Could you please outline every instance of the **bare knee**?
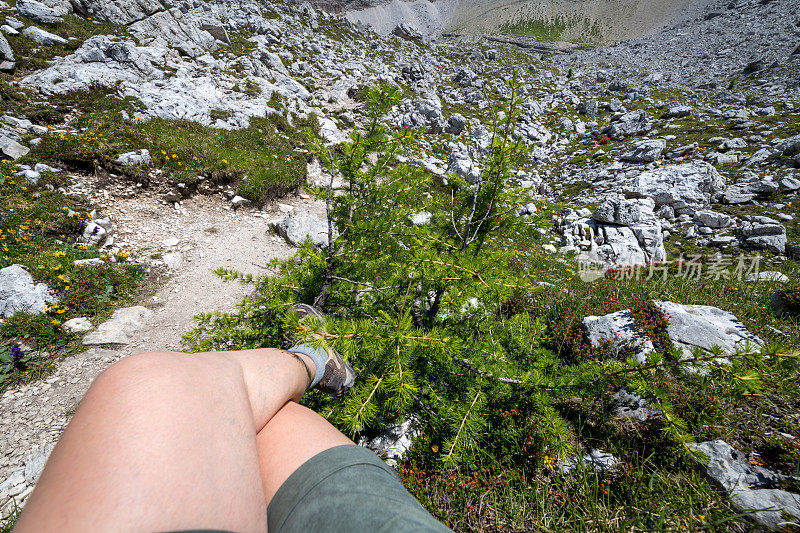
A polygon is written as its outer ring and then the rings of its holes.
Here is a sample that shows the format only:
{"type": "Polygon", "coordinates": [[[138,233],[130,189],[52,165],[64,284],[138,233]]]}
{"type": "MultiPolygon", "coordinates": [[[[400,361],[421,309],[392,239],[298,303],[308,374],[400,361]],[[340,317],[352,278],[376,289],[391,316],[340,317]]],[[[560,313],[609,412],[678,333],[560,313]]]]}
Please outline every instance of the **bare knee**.
{"type": "Polygon", "coordinates": [[[219,354],[188,354],[177,352],[158,351],[141,353],[120,360],[102,372],[93,383],[91,389],[98,393],[116,395],[122,392],[141,389],[163,388],[167,390],[177,390],[189,380],[199,382],[205,377],[225,385],[228,380],[241,380],[241,367],[234,361],[219,354]]]}

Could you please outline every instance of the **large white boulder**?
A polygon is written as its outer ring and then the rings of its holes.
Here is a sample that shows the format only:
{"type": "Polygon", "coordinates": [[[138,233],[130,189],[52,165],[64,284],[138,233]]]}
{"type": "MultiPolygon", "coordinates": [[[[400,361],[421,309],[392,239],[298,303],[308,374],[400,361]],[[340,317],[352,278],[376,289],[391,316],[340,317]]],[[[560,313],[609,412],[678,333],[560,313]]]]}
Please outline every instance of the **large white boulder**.
{"type": "Polygon", "coordinates": [[[654,301],[656,305],[668,322],[667,332],[674,346],[682,351],[685,357],[691,356],[693,349],[698,347],[708,354],[714,346],[721,348],[724,355],[731,355],[744,348],[749,344],[753,348],[758,348],[763,345],[763,341],[748,330],[744,326],[733,313],[712,306],[700,305],[687,305],[666,301],[654,301]]]}
{"type": "Polygon", "coordinates": [[[702,209],[708,206],[712,198],[723,191],[725,187],[725,180],[712,165],[701,161],[696,161],[690,163],[671,165],[643,172],[634,178],[624,186],[624,192],[626,196],[637,198],[652,198],[657,206],[668,205],[674,209],[676,215],[686,214],[693,215],[696,210],[702,209]]]}
{"type": "MultiPolygon", "coordinates": [[[[299,210],[294,210],[285,217],[276,223],[272,225],[276,232],[291,244],[297,246],[309,238],[315,247],[323,248],[328,245],[328,225],[326,220],[305,211],[299,210]]],[[[339,234],[334,227],[334,238],[339,234]]]]}
{"type": "Polygon", "coordinates": [[[45,283],[35,283],[30,273],[21,265],[16,264],[0,269],[0,317],[11,317],[18,313],[38,314],[45,313],[51,305],[57,303],[57,298],[45,283]]]}

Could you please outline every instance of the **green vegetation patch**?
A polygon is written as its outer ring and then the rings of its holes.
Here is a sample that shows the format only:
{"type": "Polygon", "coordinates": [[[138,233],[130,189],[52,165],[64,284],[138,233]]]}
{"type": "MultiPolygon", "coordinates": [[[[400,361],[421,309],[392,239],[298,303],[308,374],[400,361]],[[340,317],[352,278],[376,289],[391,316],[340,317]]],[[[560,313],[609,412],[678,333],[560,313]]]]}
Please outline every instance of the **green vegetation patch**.
{"type": "MultiPolygon", "coordinates": [[[[316,250],[307,242],[292,259],[271,262],[276,276],[257,278],[221,269],[223,278],[254,283],[255,292],[233,315],[205,314],[187,339],[196,350],[287,346],[298,340],[331,345],[348,357],[358,376],[353,390],[336,401],[312,391],[303,401],[355,439],[368,439],[414,412],[422,430],[400,471],[406,486],[440,519],[459,531],[580,530],[739,529],[741,520],[722,494],[701,477],[685,447],[686,442],[723,438],[745,452],[758,451],[768,466],[794,474],[798,454],[771,435],[800,433],[800,421],[791,415],[799,406],[798,356],[791,348],[800,345],[800,321],[773,316],[768,303],[776,283],[750,283],[737,279],[686,279],[672,266],[664,271],[608,272],[592,283],[581,282],[579,264],[544,251],[539,228],[554,210],[542,204],[539,217],[518,217],[520,206],[531,200],[511,185],[515,169],[528,150],[507,134],[518,113],[516,100],[506,101],[506,118],[499,122],[480,187],[474,187],[449,174],[446,182],[415,166],[397,164],[398,156],[412,157],[423,143],[421,133],[409,129],[389,130],[376,119],[401,98],[397,89],[385,89],[364,95],[373,120],[353,140],[332,153],[315,147],[325,168],[333,167],[348,186],[348,193],[332,197],[331,217],[340,235],[328,249],[316,250]],[[707,374],[688,373],[666,334],[666,321],[651,300],[710,305],[735,312],[747,327],[766,341],[768,355],[731,354],[731,365],[710,366],[707,374]],[[613,355],[608,345],[590,346],[582,329],[582,318],[630,309],[657,349],[644,365],[613,355]],[[622,388],[642,396],[655,414],[641,423],[613,415],[613,395],[622,388]],[[578,467],[565,474],[559,466],[597,447],[617,456],[619,467],[604,475],[578,467]],[[296,301],[322,306],[329,318],[302,322],[285,311],[296,301]]],[[[794,262],[781,267],[796,286],[800,273],[794,262]]]]}
{"type": "MultiPolygon", "coordinates": [[[[55,98],[56,105],[85,111],[70,126],[80,128],[77,132],[55,131],[43,137],[41,142],[26,158],[32,161],[46,160],[74,168],[93,171],[97,166],[125,172],[137,178],[147,180],[142,169],[121,169],[112,162],[120,153],[147,148],[153,159],[152,165],[161,168],[175,180],[190,183],[196,182],[199,174],[210,175],[217,180],[240,183],[240,194],[258,203],[292,192],[304,183],[308,156],[304,148],[307,141],[306,133],[318,130],[316,115],[290,122],[284,115],[277,113],[264,117],[252,117],[248,128],[231,130],[208,127],[192,121],[155,119],[144,121],[132,117],[141,107],[141,103],[132,98],[121,98],[111,88],[93,87],[91,91],[72,92],[55,98]]],[[[214,111],[218,118],[226,112],[214,111]]]]}
{"type": "Polygon", "coordinates": [[[600,41],[602,37],[598,21],[591,24],[588,19],[555,17],[551,20],[521,17],[517,20],[500,25],[500,31],[504,33],[528,36],[543,41],[552,41],[567,40],[564,35],[567,33],[579,35],[576,41],[595,43],[600,41]]]}
{"type": "Polygon", "coordinates": [[[87,207],[75,204],[75,200],[64,196],[54,189],[63,185],[64,176],[59,173],[45,173],[36,185],[14,175],[16,171],[9,163],[2,162],[0,169],[0,269],[18,263],[26,267],[37,283],[44,281],[59,299],[46,313],[38,315],[16,314],[0,323],[0,344],[10,350],[19,345],[30,346],[36,354],[26,353],[26,360],[18,359],[8,372],[1,371],[0,391],[12,384],[42,377],[62,356],[80,350],[79,338],[63,329],[63,323],[71,318],[86,317],[96,323],[109,315],[116,308],[129,302],[144,274],[142,267],[129,261],[125,253],[113,257],[95,247],[77,243],[77,238],[86,226],[89,216],[87,207]],[[75,260],[102,258],[102,265],[88,266],[74,265],[75,260]]]}

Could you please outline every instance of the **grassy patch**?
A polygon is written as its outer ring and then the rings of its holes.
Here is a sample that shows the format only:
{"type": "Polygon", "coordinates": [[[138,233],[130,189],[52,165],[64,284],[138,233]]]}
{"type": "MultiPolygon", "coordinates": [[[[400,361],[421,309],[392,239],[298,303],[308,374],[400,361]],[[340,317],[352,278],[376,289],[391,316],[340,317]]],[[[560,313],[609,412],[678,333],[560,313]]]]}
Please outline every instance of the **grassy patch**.
{"type": "Polygon", "coordinates": [[[143,274],[141,266],[129,262],[124,254],[113,257],[95,247],[77,244],[76,240],[88,217],[88,208],[46,186],[59,186],[64,178],[59,174],[45,174],[36,186],[14,175],[15,170],[7,163],[2,163],[0,184],[0,269],[16,263],[27,267],[36,282],[44,282],[57,296],[58,302],[45,313],[38,315],[17,314],[4,320],[0,326],[0,341],[9,346],[24,344],[36,352],[32,359],[16,367],[0,385],[0,391],[11,384],[36,378],[44,374],[60,357],[80,349],[79,337],[63,330],[62,323],[71,318],[86,317],[96,322],[109,315],[113,309],[129,302],[143,274]],[[73,261],[100,257],[105,263],[97,266],[78,266],[73,261]]]}
{"type": "Polygon", "coordinates": [[[690,466],[683,464],[665,471],[650,458],[632,456],[624,462],[618,473],[607,477],[581,467],[569,473],[562,473],[555,469],[527,473],[519,470],[480,469],[473,472],[446,472],[430,468],[415,454],[399,471],[404,483],[438,519],[456,531],[635,531],[748,530],[747,526],[721,494],[690,466]],[[636,509],[629,513],[619,512],[624,509],[636,509]]]}
{"type": "MultiPolygon", "coordinates": [[[[219,180],[240,182],[240,194],[254,201],[261,202],[295,191],[304,181],[307,156],[304,150],[306,138],[303,133],[307,128],[316,131],[318,124],[313,114],[304,120],[296,119],[290,123],[285,115],[273,114],[267,117],[252,117],[248,128],[236,130],[216,129],[193,122],[156,119],[141,121],[129,118],[141,106],[136,100],[119,98],[113,89],[95,87],[92,91],[67,93],[56,100],[62,105],[86,110],[71,125],[82,128],[76,133],[59,132],[46,135],[27,158],[32,161],[45,160],[80,169],[92,170],[98,166],[116,168],[112,161],[122,152],[147,148],[153,157],[153,165],[163,169],[177,181],[194,183],[200,173],[219,180]],[[88,110],[90,101],[94,107],[88,110]]],[[[125,172],[135,174],[137,169],[126,169],[125,172]]]]}
{"type": "Polygon", "coordinates": [[[581,42],[599,42],[601,38],[600,29],[597,22],[591,23],[586,19],[556,17],[551,20],[521,18],[516,21],[506,23],[500,26],[500,32],[528,36],[541,41],[553,41],[564,40],[564,36],[568,31],[572,33],[577,29],[580,36],[576,41],[581,42]]]}

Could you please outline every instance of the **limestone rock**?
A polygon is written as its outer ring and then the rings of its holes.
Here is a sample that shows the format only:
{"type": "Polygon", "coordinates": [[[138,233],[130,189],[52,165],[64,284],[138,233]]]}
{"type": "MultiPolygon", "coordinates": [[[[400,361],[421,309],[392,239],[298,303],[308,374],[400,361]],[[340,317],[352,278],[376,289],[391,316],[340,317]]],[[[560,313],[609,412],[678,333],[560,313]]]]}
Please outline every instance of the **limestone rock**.
{"type": "Polygon", "coordinates": [[[763,271],[751,274],[747,274],[746,281],[751,282],[755,282],[766,281],[771,282],[786,283],[790,281],[790,278],[784,274],[780,272],[774,271],[763,271]]]}
{"type": "Polygon", "coordinates": [[[419,42],[423,40],[423,35],[415,28],[406,23],[400,23],[392,30],[391,34],[406,40],[419,42]]]}
{"type": "Polygon", "coordinates": [[[198,57],[209,51],[216,51],[219,46],[216,39],[207,31],[200,28],[206,23],[193,17],[187,17],[180,8],[174,8],[165,11],[161,11],[134,23],[129,26],[131,32],[139,38],[145,45],[155,41],[164,42],[190,57],[198,57]]]}
{"type": "MultiPolygon", "coordinates": [[[[321,248],[328,245],[328,226],[327,221],[312,214],[304,211],[295,210],[273,225],[274,230],[292,245],[296,246],[310,238],[314,246],[321,248]]],[[[334,238],[338,235],[334,227],[334,238]]]]}
{"type": "Polygon", "coordinates": [[[462,115],[458,113],[453,113],[447,120],[445,125],[444,132],[453,135],[459,135],[465,128],[467,124],[467,119],[462,115]]]}
{"type": "Polygon", "coordinates": [[[599,104],[596,99],[593,99],[580,103],[577,108],[578,112],[583,115],[589,117],[593,117],[597,116],[598,112],[599,104]]]}
{"type": "Polygon", "coordinates": [[[702,209],[708,205],[713,197],[720,193],[725,188],[725,180],[712,165],[699,161],[675,165],[670,165],[643,172],[629,182],[624,188],[624,192],[628,197],[643,198],[653,198],[657,206],[668,205],[674,209],[676,215],[686,214],[693,215],[696,210],[702,209]]]}
{"type": "Polygon", "coordinates": [[[786,176],[779,179],[777,183],[779,187],[783,190],[791,192],[800,190],[800,179],[798,179],[786,176]]]}
{"type": "Polygon", "coordinates": [[[651,225],[659,223],[653,212],[655,202],[650,199],[626,199],[618,195],[611,195],[603,199],[604,200],[591,215],[594,220],[603,223],[630,226],[640,224],[651,225]]]}
{"type": "Polygon", "coordinates": [[[328,118],[322,118],[320,121],[320,133],[326,141],[326,145],[330,146],[346,142],[348,138],[338,127],[334,121],[328,118]]]}
{"type": "Polygon", "coordinates": [[[455,174],[471,184],[478,183],[482,178],[482,171],[473,161],[469,154],[466,146],[460,143],[457,143],[451,153],[447,168],[447,171],[455,174]]]}
{"type": "Polygon", "coordinates": [[[740,204],[749,202],[758,197],[766,196],[778,190],[778,185],[770,180],[762,178],[750,172],[748,172],[744,178],[729,186],[725,191],[722,198],[725,203],[732,204],[740,204]]]}
{"type": "Polygon", "coordinates": [[[789,157],[793,156],[800,153],[800,134],[797,134],[780,142],[780,143],[775,146],[775,150],[782,155],[789,157]]]}
{"type": "Polygon", "coordinates": [[[620,195],[608,195],[601,203],[589,219],[579,219],[568,224],[564,230],[564,243],[568,249],[573,248],[580,252],[578,260],[588,263],[601,263],[611,266],[631,266],[663,261],[666,257],[661,224],[654,214],[654,201],[648,198],[638,199],[626,199],[620,195]]]}
{"type": "Polygon", "coordinates": [[[611,125],[603,129],[603,132],[613,139],[620,139],[631,136],[641,134],[649,130],[651,126],[650,122],[647,118],[645,111],[640,109],[623,114],[616,119],[611,125]]]}
{"type": "Polygon", "coordinates": [[[648,354],[655,350],[651,340],[646,336],[636,324],[632,312],[628,309],[602,316],[588,316],[583,319],[583,327],[592,346],[599,347],[608,344],[615,356],[624,360],[628,357],[633,357],[641,364],[646,362],[648,354]]]}
{"type": "Polygon", "coordinates": [[[784,480],[784,476],[760,466],[751,464],[746,455],[720,439],[690,445],[691,449],[702,454],[695,459],[705,466],[707,475],[728,493],[733,503],[755,521],[761,525],[774,530],[789,525],[782,513],[788,514],[796,523],[800,518],[800,495],[779,488],[784,480]]]}
{"type": "Polygon", "coordinates": [[[626,389],[622,389],[614,395],[613,399],[615,403],[614,410],[615,415],[623,418],[645,422],[652,417],[657,415],[656,413],[647,408],[645,400],[640,395],[633,393],[629,393],[626,389]]]}
{"type": "Polygon", "coordinates": [[[169,8],[171,4],[170,0],[71,0],[76,13],[86,18],[117,24],[127,25],[169,8]]]}
{"type": "Polygon", "coordinates": [[[685,357],[690,357],[693,348],[697,347],[709,353],[713,346],[717,346],[722,349],[722,354],[731,355],[744,348],[749,342],[750,348],[757,348],[763,345],[763,341],[746,329],[734,314],[715,307],[702,305],[683,305],[678,303],[666,301],[654,301],[655,305],[661,311],[668,323],[667,332],[674,346],[682,351],[685,357]]]}
{"type": "Polygon", "coordinates": [[[94,331],[85,336],[83,340],[83,345],[120,344],[129,344],[132,340],[132,334],[141,328],[146,320],[154,313],[152,311],[142,306],[133,306],[135,307],[122,308],[115,311],[109,320],[103,323],[94,331]]]}
{"type": "Polygon", "coordinates": [[[414,225],[419,226],[429,224],[432,218],[432,214],[427,211],[423,211],[409,215],[409,219],[414,225]]]}
{"type": "Polygon", "coordinates": [[[300,83],[292,77],[286,76],[276,82],[276,90],[281,94],[287,97],[298,98],[305,101],[311,97],[311,93],[300,83]]]}
{"type": "Polygon", "coordinates": [[[368,442],[367,447],[382,457],[387,464],[393,468],[397,468],[404,455],[411,449],[414,439],[421,434],[421,429],[419,417],[413,414],[408,416],[406,420],[401,423],[393,425],[387,428],[380,434],[368,442]]]}
{"type": "Polygon", "coordinates": [[[585,465],[601,472],[613,469],[618,464],[619,460],[611,453],[600,449],[594,449],[584,456],[582,460],[585,465]]]}
{"type": "Polygon", "coordinates": [[[73,333],[80,333],[85,332],[90,330],[94,327],[87,318],[83,317],[75,318],[66,321],[63,325],[64,329],[73,333]]]}
{"type": "Polygon", "coordinates": [[[62,21],[62,17],[52,8],[36,0],[17,0],[16,6],[18,14],[44,24],[54,24],[62,21]]]}
{"type": "Polygon", "coordinates": [[[34,26],[30,26],[22,31],[23,34],[38,43],[47,46],[63,45],[67,43],[67,40],[61,37],[34,26]]]}
{"type": "Polygon", "coordinates": [[[0,150],[4,154],[12,159],[17,159],[27,154],[30,150],[30,149],[20,144],[16,141],[4,135],[0,134],[0,150]]]}
{"type": "Polygon", "coordinates": [[[612,470],[618,463],[618,459],[611,453],[600,449],[592,449],[580,459],[575,458],[559,463],[558,468],[563,472],[569,472],[577,466],[581,464],[598,472],[604,472],[608,470],[612,470]]]}
{"type": "Polygon", "coordinates": [[[476,77],[475,73],[471,69],[467,67],[468,68],[461,68],[456,74],[453,80],[454,82],[462,87],[468,87],[472,85],[472,82],[476,77]]]}
{"type": "Polygon", "coordinates": [[[0,60],[11,62],[15,62],[15,57],[12,49],[8,41],[4,35],[0,32],[0,60]]]}
{"type": "Polygon", "coordinates": [[[704,226],[717,229],[727,227],[731,222],[731,217],[725,214],[716,212],[709,210],[695,211],[694,218],[695,222],[704,226]]]}
{"type": "Polygon", "coordinates": [[[34,485],[38,479],[46,463],[48,458],[54,447],[54,444],[48,444],[37,451],[29,455],[23,460],[24,465],[24,472],[25,480],[28,485],[34,485]]]}
{"type": "Polygon", "coordinates": [[[30,273],[21,265],[16,264],[0,269],[0,317],[11,317],[18,313],[39,314],[46,312],[52,304],[56,304],[57,298],[45,283],[35,283],[30,273]]]}
{"type": "Polygon", "coordinates": [[[666,148],[666,141],[663,139],[655,139],[653,140],[646,140],[637,142],[632,149],[622,155],[621,159],[626,161],[643,163],[656,161],[661,155],[666,148]]]}
{"type": "Polygon", "coordinates": [[[149,152],[146,148],[141,150],[124,153],[117,157],[114,162],[121,165],[128,166],[142,164],[149,164],[152,160],[149,152]]]}
{"type": "Polygon", "coordinates": [[[237,195],[231,200],[231,204],[234,209],[236,209],[250,205],[251,201],[241,196],[237,195]]]}
{"type": "Polygon", "coordinates": [[[757,216],[748,216],[743,218],[742,225],[738,231],[747,246],[756,249],[765,249],[777,254],[783,254],[786,248],[787,240],[786,228],[776,220],[767,217],[757,216]]]}
{"type": "Polygon", "coordinates": [[[688,116],[692,113],[693,109],[689,106],[683,105],[670,106],[667,111],[663,114],[661,118],[663,119],[682,118],[688,116]]]}

